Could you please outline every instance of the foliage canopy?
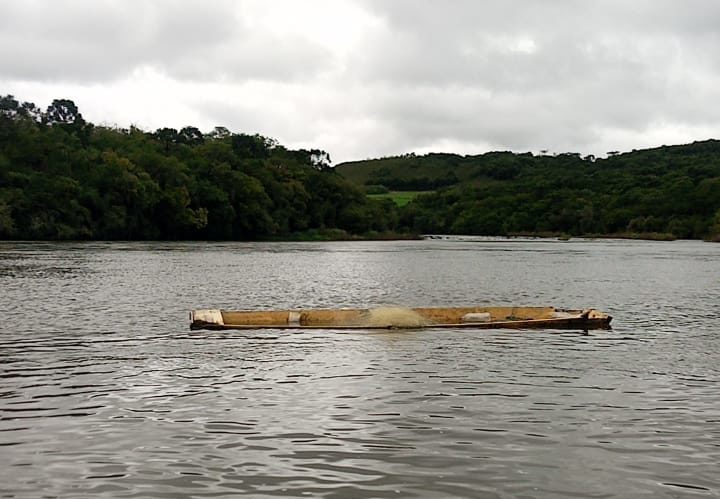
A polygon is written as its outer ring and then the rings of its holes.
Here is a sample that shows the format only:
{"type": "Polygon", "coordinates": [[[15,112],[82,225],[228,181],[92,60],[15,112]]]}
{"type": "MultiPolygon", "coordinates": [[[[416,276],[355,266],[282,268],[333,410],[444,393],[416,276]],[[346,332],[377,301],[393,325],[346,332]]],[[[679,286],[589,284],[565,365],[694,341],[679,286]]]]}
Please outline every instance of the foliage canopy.
{"type": "Polygon", "coordinates": [[[232,133],[222,126],[205,135],[192,125],[180,129],[162,128],[150,133],[134,128],[124,129],[96,126],[85,121],[76,105],[69,99],[57,99],[43,112],[31,103],[19,103],[11,94],[0,98],[0,239],[140,239],[225,239],[244,240],[290,236],[299,233],[331,234],[340,237],[371,232],[384,232],[396,227],[398,215],[393,202],[367,199],[363,190],[344,179],[329,167],[329,156],[322,150],[291,150],[264,136],[232,133]]]}
{"type": "Polygon", "coordinates": [[[430,190],[434,192],[418,196],[401,210],[401,223],[409,230],[425,233],[496,235],[512,234],[635,235],[714,239],[720,237],[720,141],[709,140],[681,146],[667,146],[622,154],[614,153],[603,159],[571,153],[535,156],[529,153],[494,152],[472,156],[446,154],[408,155],[341,164],[335,168],[346,178],[377,191],[430,190]]]}
{"type": "Polygon", "coordinates": [[[472,156],[449,154],[408,155],[342,164],[332,169],[328,153],[319,149],[288,149],[268,137],[232,132],[221,126],[204,135],[197,127],[163,128],[150,132],[93,125],[85,120],[73,100],[57,99],[43,112],[35,104],[0,95],[0,239],[244,240],[297,237],[343,237],[422,233],[495,235],[526,234],[608,235],[613,234],[663,235],[668,237],[720,239],[720,141],[713,140],[620,154],[615,152],[602,159],[577,154],[541,155],[495,152],[472,156]],[[401,207],[392,200],[404,199],[401,207]]]}

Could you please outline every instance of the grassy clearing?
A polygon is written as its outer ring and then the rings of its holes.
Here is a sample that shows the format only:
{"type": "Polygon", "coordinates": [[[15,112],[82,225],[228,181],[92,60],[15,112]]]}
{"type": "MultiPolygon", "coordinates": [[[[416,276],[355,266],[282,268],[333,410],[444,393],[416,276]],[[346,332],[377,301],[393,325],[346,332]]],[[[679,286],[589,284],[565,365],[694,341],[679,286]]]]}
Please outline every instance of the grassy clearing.
{"type": "Polygon", "coordinates": [[[375,199],[391,199],[397,206],[401,207],[407,204],[411,201],[417,196],[421,194],[425,194],[434,191],[389,191],[391,192],[380,194],[369,194],[368,197],[375,199]]]}

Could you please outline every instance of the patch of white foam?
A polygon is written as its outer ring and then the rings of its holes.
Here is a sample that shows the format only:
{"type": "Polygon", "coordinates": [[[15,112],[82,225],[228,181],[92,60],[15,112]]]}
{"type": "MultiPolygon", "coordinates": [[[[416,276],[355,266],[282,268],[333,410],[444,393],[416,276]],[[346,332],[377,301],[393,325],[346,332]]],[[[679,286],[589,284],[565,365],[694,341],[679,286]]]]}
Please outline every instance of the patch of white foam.
{"type": "Polygon", "coordinates": [[[398,307],[377,307],[379,308],[369,309],[367,313],[362,317],[360,325],[371,327],[390,327],[405,328],[422,327],[428,325],[429,321],[416,312],[408,308],[398,307]]]}

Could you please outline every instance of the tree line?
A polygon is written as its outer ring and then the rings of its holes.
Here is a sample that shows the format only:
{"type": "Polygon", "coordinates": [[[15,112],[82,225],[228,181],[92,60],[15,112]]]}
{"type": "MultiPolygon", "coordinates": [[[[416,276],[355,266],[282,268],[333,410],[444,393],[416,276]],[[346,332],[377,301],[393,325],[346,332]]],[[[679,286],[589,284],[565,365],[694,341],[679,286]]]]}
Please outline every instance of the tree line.
{"type": "Polygon", "coordinates": [[[448,154],[407,155],[344,164],[336,167],[346,178],[368,186],[376,192],[382,192],[386,179],[393,179],[390,185],[415,185],[413,181],[442,183],[455,178],[455,184],[418,196],[400,211],[400,225],[408,230],[423,233],[491,235],[510,235],[515,234],[616,235],[658,238],[720,239],[720,141],[708,140],[687,145],[662,147],[621,154],[614,152],[603,159],[571,153],[557,155],[503,152],[495,152],[471,156],[448,154]]]}
{"type": "Polygon", "coordinates": [[[313,238],[395,237],[426,233],[491,235],[534,234],[599,235],[633,235],[674,238],[698,238],[720,240],[720,141],[712,140],[680,146],[667,146],[621,154],[613,152],[603,159],[571,153],[557,155],[503,152],[467,156],[452,154],[405,155],[331,166],[329,154],[320,149],[290,149],[265,136],[231,132],[219,126],[207,134],[192,126],[145,131],[135,127],[125,128],[98,126],[86,121],[73,101],[57,98],[44,110],[8,95],[0,97],[0,239],[57,240],[236,240],[313,238]],[[367,193],[390,190],[428,190],[400,208],[389,199],[368,198],[367,193]]]}
{"type": "Polygon", "coordinates": [[[134,127],[126,129],[94,125],[86,121],[72,100],[56,99],[44,110],[8,95],[0,97],[0,239],[59,240],[75,239],[124,240],[244,240],[293,237],[344,237],[381,234],[397,228],[398,214],[393,202],[368,199],[362,189],[342,178],[330,166],[329,154],[319,149],[289,149],[266,137],[232,132],[221,126],[206,135],[192,125],[181,129],[162,128],[150,133],[134,127]]]}

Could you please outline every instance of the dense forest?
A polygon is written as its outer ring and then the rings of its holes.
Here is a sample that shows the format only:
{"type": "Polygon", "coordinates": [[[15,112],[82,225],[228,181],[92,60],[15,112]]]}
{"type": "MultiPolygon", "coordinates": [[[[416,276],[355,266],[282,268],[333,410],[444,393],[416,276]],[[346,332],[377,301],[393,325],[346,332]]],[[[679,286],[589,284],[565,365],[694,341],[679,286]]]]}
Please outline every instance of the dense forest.
{"type": "Polygon", "coordinates": [[[501,152],[470,156],[450,154],[409,155],[348,163],[331,168],[329,155],[320,149],[291,150],[264,136],[232,132],[221,126],[206,134],[191,126],[146,131],[94,125],[86,121],[72,100],[56,99],[44,110],[8,95],[0,97],[0,239],[60,240],[74,239],[127,240],[227,240],[397,237],[423,233],[493,235],[533,234],[550,235],[618,235],[663,238],[697,238],[720,240],[720,142],[713,140],[682,146],[667,146],[598,158],[571,153],[557,155],[501,152]],[[390,194],[379,199],[366,194],[393,191],[424,191],[402,206],[397,206],[390,194]]]}
{"type": "Polygon", "coordinates": [[[603,159],[571,153],[557,155],[502,152],[493,152],[475,156],[465,156],[450,154],[407,155],[338,165],[337,170],[348,179],[372,192],[424,190],[400,211],[400,225],[418,233],[494,235],[522,234],[567,235],[612,235],[666,239],[681,238],[720,239],[720,141],[710,140],[682,146],[668,146],[620,154],[612,151],[603,159]]]}
{"type": "Polygon", "coordinates": [[[207,135],[190,126],[181,129],[163,128],[153,132],[97,126],[84,120],[75,103],[67,99],[57,99],[44,111],[31,103],[20,103],[11,95],[0,97],[0,239],[77,239],[126,240],[173,239],[242,240],[297,237],[342,238],[354,235],[380,236],[397,226],[398,214],[393,202],[368,199],[363,190],[344,179],[331,168],[329,156],[321,150],[290,150],[264,136],[232,133],[220,126],[207,135]]]}

